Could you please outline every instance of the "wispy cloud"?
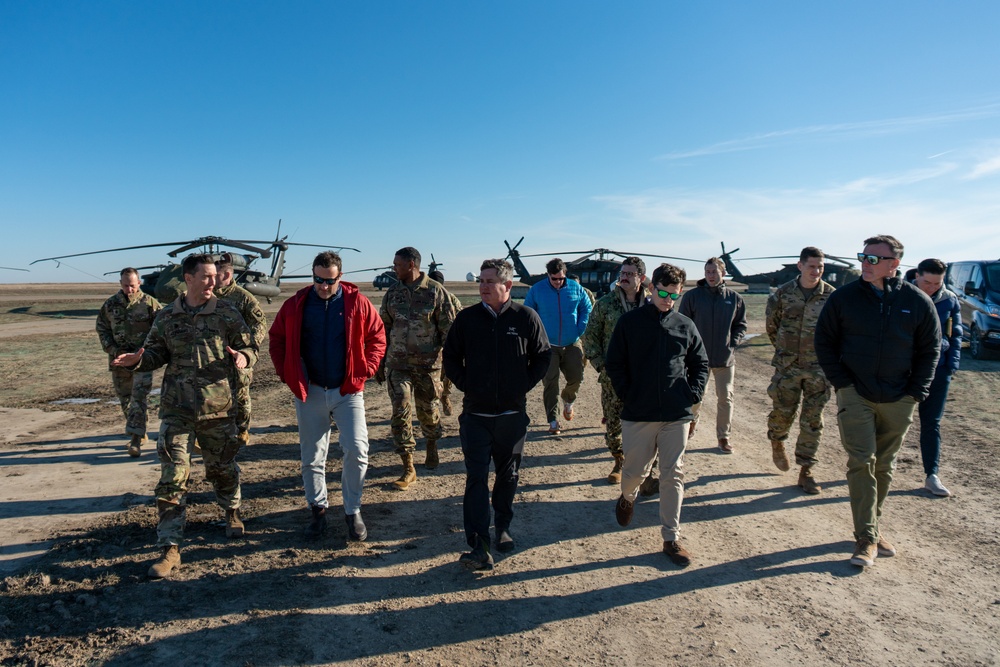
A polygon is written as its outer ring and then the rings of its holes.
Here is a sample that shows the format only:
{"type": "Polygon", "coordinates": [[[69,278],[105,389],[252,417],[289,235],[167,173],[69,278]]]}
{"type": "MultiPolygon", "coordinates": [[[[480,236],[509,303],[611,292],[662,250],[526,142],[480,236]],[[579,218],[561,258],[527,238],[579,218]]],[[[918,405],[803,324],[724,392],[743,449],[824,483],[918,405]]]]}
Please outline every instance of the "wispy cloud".
{"type": "Polygon", "coordinates": [[[966,178],[970,180],[974,180],[1000,172],[1000,155],[997,155],[981,161],[974,166],[966,178]]]}
{"type": "Polygon", "coordinates": [[[903,133],[938,125],[952,124],[1000,116],[1000,104],[988,104],[954,112],[849,123],[816,125],[769,132],[715,143],[687,150],[673,151],[657,156],[657,160],[675,160],[758,149],[795,139],[840,137],[845,138],[858,138],[903,133]]]}

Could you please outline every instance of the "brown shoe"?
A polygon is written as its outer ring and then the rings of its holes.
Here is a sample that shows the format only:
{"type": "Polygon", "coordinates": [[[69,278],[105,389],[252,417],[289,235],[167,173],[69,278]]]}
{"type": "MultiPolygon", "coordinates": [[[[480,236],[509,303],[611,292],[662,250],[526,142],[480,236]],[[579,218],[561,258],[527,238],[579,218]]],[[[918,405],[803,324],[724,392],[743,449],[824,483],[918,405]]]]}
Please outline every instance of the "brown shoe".
{"type": "Polygon", "coordinates": [[[719,448],[722,453],[727,454],[733,454],[733,448],[728,439],[729,438],[721,438],[718,442],[719,448]]]}
{"type": "Polygon", "coordinates": [[[451,416],[453,412],[452,404],[449,396],[443,396],[441,399],[442,411],[445,416],[451,416]]]}
{"type": "Polygon", "coordinates": [[[790,461],[785,450],[783,441],[773,440],[771,441],[772,451],[772,458],[775,465],[780,471],[784,472],[790,470],[790,461]]]}
{"type": "Polygon", "coordinates": [[[627,501],[623,496],[620,497],[616,503],[615,513],[618,524],[623,527],[628,526],[632,519],[634,508],[634,502],[627,501]]]}
{"type": "Polygon", "coordinates": [[[663,551],[674,564],[684,568],[691,563],[691,555],[678,541],[664,541],[663,546],[663,551]]]}
{"type": "Polygon", "coordinates": [[[857,539],[855,551],[850,561],[851,564],[862,567],[869,567],[873,566],[877,553],[877,544],[864,537],[857,539]]]}
{"type": "Polygon", "coordinates": [[[691,438],[695,434],[697,425],[697,422],[698,421],[694,420],[689,423],[688,438],[691,438]]]}
{"type": "Polygon", "coordinates": [[[226,511],[226,536],[229,538],[244,537],[244,525],[240,516],[239,509],[230,509],[226,511]]]}
{"type": "Polygon", "coordinates": [[[806,494],[815,495],[821,493],[822,488],[816,481],[811,472],[811,468],[804,466],[801,469],[798,480],[798,485],[806,494]]]}
{"type": "Polygon", "coordinates": [[[164,548],[163,552],[160,558],[152,564],[147,573],[148,577],[152,578],[161,579],[167,577],[174,569],[178,569],[182,565],[178,545],[171,545],[164,548]]]}
{"type": "Polygon", "coordinates": [[[607,477],[607,482],[610,484],[618,484],[621,482],[622,470],[624,459],[624,455],[620,453],[614,455],[614,465],[612,470],[607,477]]]}
{"type": "Polygon", "coordinates": [[[877,544],[877,550],[878,556],[887,557],[895,556],[897,552],[896,548],[886,539],[880,535],[877,544]]]}
{"type": "Polygon", "coordinates": [[[426,469],[434,469],[438,467],[439,463],[439,456],[437,446],[437,441],[428,439],[426,443],[426,456],[424,465],[426,469]]]}
{"type": "Polygon", "coordinates": [[[146,437],[138,435],[132,435],[127,450],[130,457],[135,458],[139,458],[141,454],[141,446],[146,437]]]}
{"type": "Polygon", "coordinates": [[[412,452],[403,452],[401,456],[403,467],[403,472],[400,478],[393,482],[393,486],[399,490],[405,490],[415,483],[417,478],[413,461],[413,456],[412,452]]]}

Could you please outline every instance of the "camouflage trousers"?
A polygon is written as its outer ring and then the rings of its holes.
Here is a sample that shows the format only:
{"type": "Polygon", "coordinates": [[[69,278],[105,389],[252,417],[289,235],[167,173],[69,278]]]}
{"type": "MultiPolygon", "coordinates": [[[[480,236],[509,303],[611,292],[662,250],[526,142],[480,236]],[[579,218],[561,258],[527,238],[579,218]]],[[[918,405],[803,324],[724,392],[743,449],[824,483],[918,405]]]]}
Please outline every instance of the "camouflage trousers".
{"type": "Polygon", "coordinates": [[[413,452],[416,444],[412,426],[414,403],[417,418],[423,435],[427,440],[439,440],[443,434],[437,400],[439,395],[438,382],[439,369],[417,369],[405,370],[387,369],[387,390],[392,406],[391,429],[396,453],[413,452]]]}
{"type": "Polygon", "coordinates": [[[161,467],[161,475],[155,491],[159,516],[157,546],[179,545],[182,539],[186,516],[186,495],[189,487],[191,450],[196,438],[200,447],[206,473],[206,479],[213,485],[217,503],[224,509],[236,509],[241,505],[240,468],[234,459],[241,446],[234,419],[228,418],[191,422],[168,420],[161,422],[157,446],[157,452],[161,467]]]}
{"type": "Polygon", "coordinates": [[[440,395],[441,401],[449,397],[451,392],[452,384],[451,380],[448,378],[443,369],[442,369],[440,373],[441,390],[440,395]]]}
{"type": "Polygon", "coordinates": [[[241,370],[237,369],[234,386],[234,395],[236,411],[235,417],[238,430],[241,434],[245,433],[249,430],[249,426],[251,414],[251,404],[250,387],[253,377],[253,368],[249,368],[241,370]]]}
{"type": "Polygon", "coordinates": [[[145,438],[147,431],[147,417],[148,397],[152,384],[152,372],[136,372],[123,368],[113,368],[111,372],[115,391],[120,403],[121,408],[126,420],[126,434],[131,435],[139,435],[145,438]]]}
{"type": "Polygon", "coordinates": [[[603,370],[599,375],[599,381],[601,389],[601,400],[605,430],[605,440],[609,450],[614,455],[622,454],[622,425],[620,416],[623,404],[615,392],[609,378],[603,370]]]}
{"type": "Polygon", "coordinates": [[[773,403],[773,408],[768,417],[768,439],[774,441],[785,441],[788,437],[801,401],[801,412],[799,422],[799,432],[795,449],[796,464],[800,466],[811,467],[817,462],[816,454],[824,425],[823,410],[831,395],[831,387],[821,371],[802,371],[790,369],[785,371],[776,371],[768,388],[768,393],[773,403]]]}

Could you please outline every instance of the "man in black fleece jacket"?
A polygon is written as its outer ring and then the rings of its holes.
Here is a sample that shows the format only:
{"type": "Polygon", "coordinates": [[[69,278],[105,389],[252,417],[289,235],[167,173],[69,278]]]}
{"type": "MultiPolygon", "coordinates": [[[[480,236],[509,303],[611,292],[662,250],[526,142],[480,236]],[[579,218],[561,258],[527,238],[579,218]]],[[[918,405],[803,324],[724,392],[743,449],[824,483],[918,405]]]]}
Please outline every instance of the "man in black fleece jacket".
{"type": "Polygon", "coordinates": [[[508,552],[514,549],[514,541],[509,531],[522,454],[529,420],[526,411],[526,395],[547,373],[551,355],[550,345],[540,318],[535,311],[511,301],[513,269],[510,263],[500,259],[488,259],[482,263],[479,281],[482,304],[464,309],[457,316],[448,334],[443,350],[443,364],[446,375],[464,395],[462,412],[459,418],[460,436],[467,475],[463,506],[465,534],[472,552],[462,554],[460,562],[471,570],[490,570],[493,565],[489,539],[490,497],[488,482],[490,459],[494,462],[496,475],[492,495],[498,551],[508,552]]]}
{"type": "Polygon", "coordinates": [[[895,556],[896,549],[880,532],[882,505],[889,491],[898,451],[912,422],[915,406],[928,395],[940,350],[940,324],[931,299],[913,285],[895,277],[903,252],[903,245],[891,235],[881,235],[866,239],[864,252],[857,255],[862,264],[862,278],[835,291],[827,300],[816,325],[815,346],[818,362],[836,391],[840,436],[848,457],[847,477],[856,544],[850,563],[863,567],[874,565],[875,556],[895,556]]]}
{"type": "Polygon", "coordinates": [[[660,473],[660,518],[664,552],[676,565],[685,566],[690,563],[690,555],[679,543],[679,528],[683,491],[683,456],[689,434],[688,426],[693,418],[692,406],[701,400],[709,374],[709,360],[701,337],[693,321],[675,309],[686,279],[685,270],[664,263],[652,273],[651,302],[621,316],[616,325],[607,351],[605,369],[616,393],[624,404],[621,412],[624,461],[621,483],[621,495],[616,505],[616,519],[622,527],[631,522],[636,497],[658,454],[660,473]]]}

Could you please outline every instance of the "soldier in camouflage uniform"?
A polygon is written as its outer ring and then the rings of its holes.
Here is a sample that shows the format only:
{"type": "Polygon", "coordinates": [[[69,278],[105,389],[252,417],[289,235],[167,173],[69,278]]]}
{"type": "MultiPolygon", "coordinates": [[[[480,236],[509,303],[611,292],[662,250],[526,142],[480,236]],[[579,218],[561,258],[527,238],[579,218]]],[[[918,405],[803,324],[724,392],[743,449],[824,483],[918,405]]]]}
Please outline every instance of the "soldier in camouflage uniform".
{"type": "Polygon", "coordinates": [[[648,295],[644,285],[646,279],[644,261],[637,257],[628,257],[622,263],[617,286],[608,294],[598,299],[591,314],[583,339],[584,354],[599,374],[606,443],[614,459],[614,467],[607,479],[610,484],[620,484],[624,456],[622,452],[622,428],[620,416],[623,404],[614,391],[609,378],[604,368],[607,349],[618,320],[623,314],[643,305],[648,295]]]}
{"type": "Polygon", "coordinates": [[[140,350],[157,312],[163,307],[157,300],[141,291],[138,270],[129,266],[120,272],[120,291],[105,301],[101,308],[96,321],[96,328],[102,347],[107,354],[114,387],[126,420],[126,434],[131,437],[127,447],[129,455],[134,458],[139,457],[147,435],[147,398],[151,388],[152,372],[137,372],[124,368],[115,367],[111,362],[120,354],[140,350]]]}
{"type": "Polygon", "coordinates": [[[386,330],[387,350],[383,361],[388,390],[393,409],[391,424],[392,435],[403,464],[403,474],[393,485],[403,491],[416,481],[413,457],[415,442],[412,426],[413,408],[410,397],[412,390],[418,420],[427,445],[425,468],[435,469],[439,462],[437,443],[443,433],[437,408],[438,382],[441,366],[441,350],[456,313],[448,294],[441,284],[428,278],[420,269],[421,256],[415,248],[405,247],[396,252],[393,262],[393,268],[399,281],[386,292],[381,304],[380,315],[386,330]]]}
{"type": "Polygon", "coordinates": [[[801,466],[798,484],[807,494],[819,494],[822,488],[814,479],[811,468],[817,463],[816,453],[823,429],[823,410],[831,395],[831,387],[819,365],[815,350],[814,338],[817,321],[833,287],[821,279],[824,269],[824,253],[816,247],[807,247],[802,250],[798,264],[799,277],[781,286],[769,297],[766,308],[766,331],[775,349],[772,364],[776,369],[768,390],[774,406],[768,418],[768,437],[771,442],[773,461],[780,471],[790,470],[790,463],[784,448],[801,399],[801,412],[795,452],[796,465],[801,466]]]}
{"type": "MultiPolygon", "coordinates": [[[[239,311],[250,330],[254,346],[259,350],[262,346],[267,332],[267,324],[265,316],[256,297],[234,281],[234,272],[231,255],[225,252],[216,263],[217,271],[217,285],[214,291],[216,297],[230,303],[239,311]]],[[[249,443],[249,426],[251,414],[251,404],[250,387],[253,377],[253,366],[248,367],[237,371],[235,396],[236,404],[236,421],[240,440],[245,444],[249,443]]]]}
{"type": "MultiPolygon", "coordinates": [[[[450,400],[451,389],[453,384],[442,368],[440,376],[441,386],[442,387],[440,399],[443,413],[447,416],[451,416],[453,412],[453,407],[450,400]]],[[[463,305],[458,297],[446,289],[446,293],[451,302],[456,314],[463,309],[463,305]]],[[[428,273],[428,276],[433,280],[444,285],[444,277],[441,271],[436,270],[428,273]]]]}
{"type": "Polygon", "coordinates": [[[240,448],[233,408],[233,370],[246,368],[256,362],[258,353],[244,319],[232,305],[213,296],[216,272],[212,255],[196,254],[185,258],[183,268],[187,292],[161,311],[141,348],[135,353],[118,355],[112,365],[140,371],[150,371],[165,365],[160,410],[161,423],[157,451],[161,466],[161,476],[155,492],[159,517],[158,544],[164,553],[150,568],[149,577],[163,578],[181,563],[179,548],[183,534],[190,469],[190,447],[196,437],[199,442],[206,470],[206,477],[214,486],[217,503],[226,511],[227,537],[243,536],[243,524],[239,515],[241,496],[238,466],[234,458],[240,448]]]}

